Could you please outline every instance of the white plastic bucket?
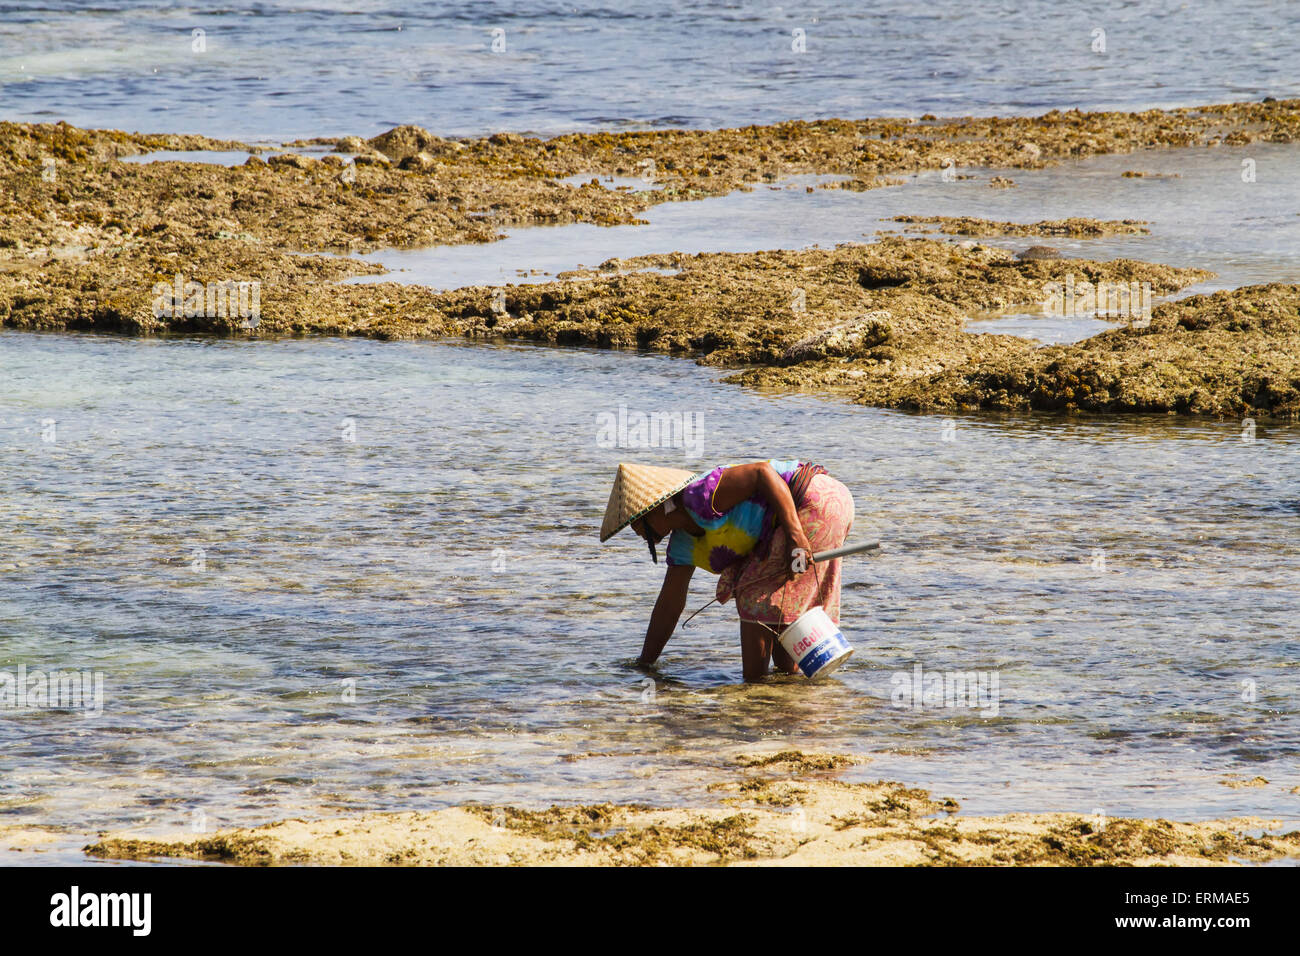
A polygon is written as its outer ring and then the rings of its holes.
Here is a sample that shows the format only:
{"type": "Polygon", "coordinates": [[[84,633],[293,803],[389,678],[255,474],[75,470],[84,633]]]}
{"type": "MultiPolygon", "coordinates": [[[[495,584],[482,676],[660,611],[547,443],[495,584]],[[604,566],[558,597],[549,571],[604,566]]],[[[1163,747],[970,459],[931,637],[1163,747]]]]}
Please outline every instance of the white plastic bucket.
{"type": "Polygon", "coordinates": [[[853,651],[836,624],[831,620],[821,606],[808,609],[781,633],[778,639],[785,652],[797,662],[802,673],[808,678],[831,673],[852,655],[853,651]]]}

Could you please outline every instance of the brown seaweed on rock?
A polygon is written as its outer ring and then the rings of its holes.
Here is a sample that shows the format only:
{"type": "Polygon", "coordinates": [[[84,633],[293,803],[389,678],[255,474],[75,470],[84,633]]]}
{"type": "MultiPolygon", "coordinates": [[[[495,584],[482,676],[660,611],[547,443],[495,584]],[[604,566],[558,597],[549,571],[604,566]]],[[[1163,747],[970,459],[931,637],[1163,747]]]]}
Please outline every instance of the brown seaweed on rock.
{"type": "Polygon", "coordinates": [[[1238,417],[1249,415],[1300,419],[1300,286],[1272,284],[1191,297],[1156,307],[1150,326],[1112,329],[1073,345],[1037,349],[1029,361],[987,363],[981,367],[954,369],[916,386],[897,402],[903,407],[932,408],[939,404],[961,408],[1031,409],[1101,412],[1173,412],[1238,417]]]}
{"type": "Polygon", "coordinates": [[[1080,217],[1074,217],[1062,220],[1047,220],[1026,224],[965,217],[901,215],[892,220],[903,223],[939,225],[939,232],[952,235],[975,236],[1021,236],[1093,238],[1115,235],[1143,235],[1151,233],[1145,220],[1102,220],[1080,217]]]}
{"type": "MultiPolygon", "coordinates": [[[[1209,273],[1141,262],[1018,257],[990,245],[896,238],[827,250],[644,256],[562,276],[556,282],[438,291],[393,283],[341,285],[339,279],[383,271],[372,263],[297,252],[493,241],[502,226],[566,222],[633,223],[650,204],[722,193],[764,179],[797,172],[840,173],[866,184],[893,172],[936,169],[945,163],[1037,167],[1059,158],[1152,147],[1295,141],[1300,135],[1300,100],[1135,113],[1053,112],[1040,117],[959,119],[923,125],[900,119],[796,122],[728,130],[575,134],[544,141],[509,133],[455,142],[407,125],[372,139],[330,141],[357,154],[346,171],[342,158],[293,155],[231,167],[192,163],[125,164],[116,158],[155,149],[238,149],[242,144],[193,137],[82,130],[63,124],[0,124],[0,327],[248,335],[238,319],[225,315],[156,315],[153,288],[178,276],[201,283],[258,282],[262,291],[258,335],[319,334],[401,338],[449,335],[653,350],[694,357],[708,365],[745,369],[733,381],[840,392],[866,404],[919,409],[1027,408],[1296,416],[1296,286],[1262,286],[1162,305],[1148,329],[1119,328],[1075,345],[1044,348],[1022,338],[968,333],[967,317],[1037,306],[1052,281],[1148,282],[1157,296],[1185,287],[1209,273]],[[558,182],[564,175],[641,173],[662,188],[635,192],[558,182]],[[676,268],[674,276],[637,271],[649,268],[676,268]]],[[[991,224],[1053,235],[1060,224],[991,224]]],[[[1095,220],[1076,220],[1067,229],[1093,235],[1095,220]]]]}
{"type": "Polygon", "coordinates": [[[1156,819],[1103,819],[1064,813],[1016,813],[999,816],[964,816],[957,802],[894,782],[844,783],[831,778],[836,771],[862,760],[840,755],[787,752],[739,756],[742,778],[724,770],[705,789],[704,804],[658,808],[640,804],[594,804],[533,809],[469,805],[426,812],[374,813],[345,818],[285,820],[253,829],[223,831],[201,839],[143,840],[125,834],[105,835],[84,850],[94,857],[137,860],[190,858],[252,866],[298,864],[335,865],[573,865],[606,866],[691,865],[1129,866],[1170,865],[1222,866],[1242,862],[1262,862],[1300,855],[1300,833],[1279,831],[1278,822],[1249,818],[1187,823],[1156,819]]]}

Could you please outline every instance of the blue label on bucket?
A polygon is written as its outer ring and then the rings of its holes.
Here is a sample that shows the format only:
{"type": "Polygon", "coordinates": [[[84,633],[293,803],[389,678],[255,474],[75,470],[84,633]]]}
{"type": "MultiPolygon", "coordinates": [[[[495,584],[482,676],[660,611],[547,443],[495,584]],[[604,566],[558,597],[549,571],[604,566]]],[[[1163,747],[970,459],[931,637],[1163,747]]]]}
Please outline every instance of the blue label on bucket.
{"type": "Polygon", "coordinates": [[[849,649],[848,645],[841,632],[837,631],[819,642],[798,662],[800,670],[808,677],[812,676],[830,661],[849,649]]]}

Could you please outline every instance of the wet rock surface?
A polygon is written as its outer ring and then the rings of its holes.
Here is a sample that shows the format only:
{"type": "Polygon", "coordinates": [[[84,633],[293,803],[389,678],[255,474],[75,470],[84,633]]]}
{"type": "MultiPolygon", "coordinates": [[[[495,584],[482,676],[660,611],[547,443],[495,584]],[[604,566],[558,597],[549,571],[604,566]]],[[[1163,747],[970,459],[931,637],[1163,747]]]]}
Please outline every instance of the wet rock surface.
{"type": "MultiPolygon", "coordinates": [[[[1300,371],[1296,286],[1260,286],[1158,306],[1148,327],[1121,327],[1075,345],[1041,348],[1027,340],[964,331],[967,316],[1039,305],[1049,284],[1065,281],[1148,283],[1158,296],[1207,278],[1204,272],[1126,260],[1054,259],[977,244],[891,237],[869,246],[757,253],[643,256],[539,285],[467,288],[445,293],[392,283],[341,286],[338,279],[384,271],[360,260],[303,253],[493,241],[502,227],[577,222],[627,225],[652,204],[714,195],[793,173],[839,173],[852,177],[832,188],[865,188],[887,182],[887,174],[965,165],[1037,168],[1063,158],[1152,147],[1295,141],[1300,134],[1300,100],[1136,113],[1050,113],[1040,117],[963,119],[918,125],[906,119],[798,122],[730,130],[576,134],[544,141],[514,134],[455,141],[409,125],[371,139],[304,141],[299,147],[328,145],[353,156],[280,155],[234,167],[192,163],[127,164],[117,158],[158,149],[239,149],[246,145],[197,137],[78,129],[62,124],[0,124],[0,325],[28,329],[91,329],[131,333],[330,334],[393,338],[453,335],[655,350],[696,357],[707,365],[743,368],[735,382],[837,391],[866,404],[923,409],[1027,408],[1296,416],[1300,371]],[[200,283],[259,283],[261,318],[252,332],[236,315],[158,313],[154,288],[177,278],[200,283]],[[639,175],[661,188],[632,191],[558,181],[577,174],[639,175]],[[860,316],[884,313],[877,325],[853,326],[860,316]],[[673,275],[626,271],[648,268],[680,270],[673,275]]],[[[958,217],[903,217],[961,235],[1095,236],[1144,233],[1141,222],[1074,219],[1021,225],[958,217]]]]}
{"type": "Polygon", "coordinates": [[[1045,220],[1029,224],[964,217],[906,215],[894,217],[894,221],[915,224],[931,224],[939,226],[939,232],[952,235],[975,236],[1046,236],[1077,238],[1095,238],[1114,235],[1143,235],[1151,233],[1145,221],[1133,220],[1100,220],[1078,217],[1061,220],[1045,220]]]}
{"type": "Polygon", "coordinates": [[[892,336],[892,329],[889,323],[890,315],[887,311],[876,311],[856,318],[827,330],[808,336],[786,350],[782,357],[783,362],[790,364],[839,356],[847,356],[867,351],[888,341],[892,336]]]}

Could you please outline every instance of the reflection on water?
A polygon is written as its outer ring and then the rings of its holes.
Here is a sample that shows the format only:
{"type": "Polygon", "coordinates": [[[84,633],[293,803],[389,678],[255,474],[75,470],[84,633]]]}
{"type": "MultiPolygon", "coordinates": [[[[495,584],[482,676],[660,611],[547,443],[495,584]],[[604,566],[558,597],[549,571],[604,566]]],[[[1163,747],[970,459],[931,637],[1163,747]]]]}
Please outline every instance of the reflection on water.
{"type": "MultiPolygon", "coordinates": [[[[1293,536],[1300,503],[1297,426],[1152,418],[924,417],[733,388],[693,363],[653,356],[436,342],[143,340],[9,333],[0,335],[7,384],[0,401],[0,515],[8,538],[0,563],[0,670],[77,667],[105,674],[104,716],[37,710],[0,713],[0,804],[4,822],[151,829],[255,823],[292,813],[430,807],[473,800],[704,800],[697,784],[739,750],[766,743],[872,755],[855,773],[930,786],[972,810],[1055,809],[1185,817],[1295,814],[1300,588],[1293,536]],[[794,677],[743,687],[734,609],[711,607],[671,640],[653,684],[633,666],[660,576],[630,536],[599,545],[596,533],[616,462],[626,458],[694,469],[766,456],[817,458],[854,492],[859,533],[884,540],[884,552],[845,560],[844,629],[858,652],[832,679],[812,685],[794,677]],[[699,412],[706,451],[598,448],[596,415],[622,404],[649,412],[699,412]],[[919,662],[928,673],[996,672],[1001,696],[996,718],[957,706],[898,706],[892,687],[919,662]],[[1219,782],[1234,776],[1268,785],[1233,789],[1219,782]]],[[[690,611],[713,596],[702,572],[691,588],[690,611]]]]}
{"type": "Polygon", "coordinates": [[[1108,321],[1090,316],[1055,316],[1038,313],[1023,313],[989,318],[971,319],[966,322],[965,330],[972,333],[1009,335],[1036,340],[1045,344],[1061,344],[1081,341],[1103,331],[1119,327],[1125,322],[1118,320],[1108,321]]]}
{"type": "Polygon", "coordinates": [[[232,167],[242,165],[254,154],[244,150],[159,150],[148,153],[121,157],[120,162],[147,164],[157,162],[184,162],[214,164],[232,167]]]}
{"type": "MultiPolygon", "coordinates": [[[[158,162],[179,162],[202,163],[232,167],[243,165],[255,154],[244,150],[158,150],[150,152],[121,157],[119,161],[128,163],[147,164],[158,162]]],[[[346,161],[350,160],[349,154],[338,154],[328,147],[320,146],[290,148],[289,150],[272,148],[257,154],[263,161],[282,153],[290,153],[318,158],[330,154],[338,155],[346,161]]],[[[265,143],[269,147],[275,144],[265,143]]]]}

